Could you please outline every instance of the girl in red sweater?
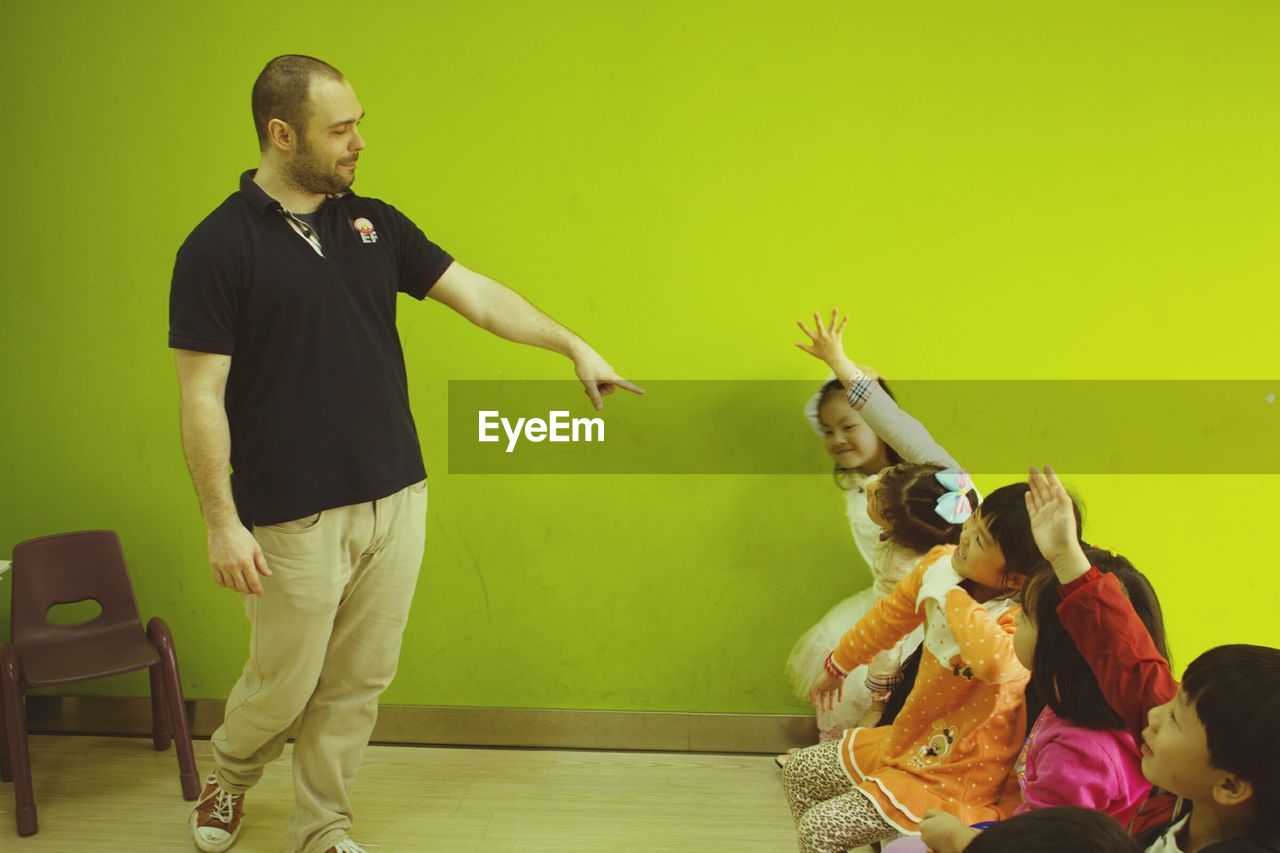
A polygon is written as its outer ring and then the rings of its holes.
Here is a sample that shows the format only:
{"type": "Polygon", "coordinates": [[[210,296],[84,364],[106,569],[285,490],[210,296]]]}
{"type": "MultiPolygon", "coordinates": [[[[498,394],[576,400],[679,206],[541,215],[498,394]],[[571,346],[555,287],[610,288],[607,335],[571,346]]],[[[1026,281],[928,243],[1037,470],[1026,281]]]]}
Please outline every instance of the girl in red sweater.
{"type": "Polygon", "coordinates": [[[1140,742],[1143,773],[1153,784],[1177,797],[1152,798],[1147,814],[1139,813],[1134,823],[1149,853],[1275,853],[1280,850],[1280,739],[1275,728],[1280,717],[1280,649],[1253,645],[1226,645],[1209,650],[1189,664],[1180,686],[1112,575],[1102,575],[1090,565],[1077,540],[1078,523],[1070,511],[1070,500],[1051,468],[1032,470],[1026,499],[1036,541],[1061,583],[1060,619],[1095,672],[1105,697],[1140,742]],[[1142,825],[1157,824],[1142,834],[1142,825]]]}

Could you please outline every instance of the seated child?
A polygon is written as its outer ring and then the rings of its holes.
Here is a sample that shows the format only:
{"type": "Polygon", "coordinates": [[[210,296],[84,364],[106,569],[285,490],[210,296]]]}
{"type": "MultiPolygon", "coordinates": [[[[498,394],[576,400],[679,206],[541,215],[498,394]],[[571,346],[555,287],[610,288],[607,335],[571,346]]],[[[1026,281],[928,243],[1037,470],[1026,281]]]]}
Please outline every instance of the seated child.
{"type": "MultiPolygon", "coordinates": [[[[871,585],[831,607],[825,615],[796,641],[786,661],[786,671],[797,698],[808,699],[822,670],[823,660],[847,629],[858,621],[879,599],[885,597],[931,547],[949,540],[945,530],[913,549],[882,537],[884,530],[867,515],[867,486],[878,481],[882,472],[904,460],[847,402],[844,386],[836,379],[824,383],[804,411],[835,463],[834,480],[844,497],[846,513],[855,544],[871,572],[871,585]]],[[[904,680],[903,663],[920,643],[919,635],[906,638],[896,647],[880,653],[870,664],[852,673],[841,700],[831,709],[815,709],[820,741],[837,739],[848,726],[878,724],[891,691],[904,680]]],[[[778,763],[783,766],[789,755],[778,757],[778,763]]],[[[889,392],[883,380],[879,380],[881,388],[889,392]]]]}
{"type": "Polygon", "coordinates": [[[959,547],[935,547],[887,599],[882,600],[850,631],[828,660],[831,673],[815,692],[828,702],[846,673],[925,621],[925,645],[915,686],[892,726],[850,729],[841,740],[798,751],[784,770],[783,778],[803,850],[835,851],[914,831],[927,808],[954,809],[967,822],[1007,818],[1019,802],[1015,788],[1005,783],[1027,730],[1023,697],[1029,675],[1012,650],[1018,606],[1009,597],[1040,558],[1028,534],[1022,540],[1032,553],[1018,552],[1019,527],[1026,528],[1024,490],[1018,485],[998,489],[969,517],[959,547]]]}
{"type": "MultiPolygon", "coordinates": [[[[958,471],[960,466],[919,421],[898,407],[884,380],[847,361],[837,339],[834,345],[805,349],[847,379],[846,365],[875,385],[874,393],[859,398],[856,406],[848,396],[844,379],[825,382],[805,410],[836,464],[836,481],[846,494],[846,509],[855,540],[871,570],[873,582],[869,588],[837,604],[796,642],[785,665],[793,688],[800,698],[813,697],[815,684],[824,676],[823,661],[845,632],[894,589],[928,551],[940,544],[958,544],[964,517],[952,513],[962,497],[965,508],[975,506],[981,497],[966,479],[960,493],[946,471],[958,471]]],[[[831,707],[815,707],[821,741],[839,739],[849,727],[890,724],[909,693],[923,633],[919,628],[850,673],[831,707]]],[[[795,750],[776,759],[782,767],[795,750]]]]}
{"type": "MultiPolygon", "coordinates": [[[[1119,715],[1109,706],[1090,667],[1058,619],[1059,585],[1052,573],[1041,571],[1027,581],[1013,646],[1021,662],[1033,672],[1030,688],[1043,708],[1031,730],[1015,768],[1023,801],[1016,814],[1049,807],[1076,806],[1098,810],[1127,825],[1149,795],[1151,786],[1143,776],[1139,751],[1132,734],[1127,732],[1119,715]]],[[[1142,623],[1158,648],[1165,649],[1163,622],[1157,598],[1148,581],[1123,557],[1101,549],[1087,548],[1086,553],[1096,567],[1116,578],[1142,618],[1142,623]]],[[[920,826],[921,839],[903,839],[891,845],[892,853],[959,853],[970,848],[980,831],[941,811],[928,814],[920,826]]]]}
{"type": "MultiPolygon", "coordinates": [[[[1169,809],[1168,817],[1138,838],[1149,853],[1254,853],[1280,850],[1280,737],[1275,729],[1280,718],[1280,649],[1253,645],[1221,645],[1200,655],[1187,667],[1180,687],[1114,576],[1098,573],[1079,546],[1070,499],[1051,469],[1031,472],[1028,507],[1036,540],[1061,584],[1059,618],[1094,671],[1103,694],[1141,743],[1142,767],[1146,779],[1178,799],[1154,797],[1145,805],[1158,813],[1162,805],[1169,809]]],[[[1146,826],[1140,811],[1133,826],[1146,826]]]]}

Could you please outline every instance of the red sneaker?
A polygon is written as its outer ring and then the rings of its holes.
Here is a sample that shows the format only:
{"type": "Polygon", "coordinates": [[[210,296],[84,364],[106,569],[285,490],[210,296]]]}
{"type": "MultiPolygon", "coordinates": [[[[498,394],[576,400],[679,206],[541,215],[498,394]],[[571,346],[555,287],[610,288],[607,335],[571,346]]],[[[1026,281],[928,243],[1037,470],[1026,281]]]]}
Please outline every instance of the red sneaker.
{"type": "Polygon", "coordinates": [[[192,812],[189,821],[196,847],[205,853],[222,853],[233,845],[239,833],[243,816],[244,795],[231,793],[221,788],[217,783],[214,776],[210,775],[192,812]]]}

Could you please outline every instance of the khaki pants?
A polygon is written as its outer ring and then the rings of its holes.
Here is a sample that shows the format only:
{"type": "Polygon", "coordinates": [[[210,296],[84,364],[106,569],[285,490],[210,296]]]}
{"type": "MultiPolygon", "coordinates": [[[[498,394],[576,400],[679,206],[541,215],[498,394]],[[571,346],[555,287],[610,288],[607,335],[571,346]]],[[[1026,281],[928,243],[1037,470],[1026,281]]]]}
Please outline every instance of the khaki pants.
{"type": "Polygon", "coordinates": [[[279,756],[294,726],[293,776],[296,808],[287,831],[286,850],[301,853],[325,851],[348,833],[352,823],[350,791],[377,716],[378,698],[395,675],[402,637],[423,556],[427,496],[425,480],[380,500],[331,509],[305,519],[257,528],[253,531],[273,575],[262,578],[263,596],[241,595],[251,627],[249,659],[229,696],[223,725],[210,738],[218,783],[231,793],[245,792],[260,779],[265,765],[279,756]]]}

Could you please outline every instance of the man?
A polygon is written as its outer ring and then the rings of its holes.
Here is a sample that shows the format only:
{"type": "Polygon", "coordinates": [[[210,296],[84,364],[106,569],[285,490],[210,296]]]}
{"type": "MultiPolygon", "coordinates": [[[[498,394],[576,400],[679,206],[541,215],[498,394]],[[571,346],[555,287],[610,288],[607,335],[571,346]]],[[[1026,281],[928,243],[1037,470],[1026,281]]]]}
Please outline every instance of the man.
{"type": "Polygon", "coordinates": [[[211,738],[215,767],[189,820],[196,844],[203,851],[224,851],[236,841],[244,812],[244,795],[281,750],[296,721],[293,767],[296,808],[288,830],[287,849],[307,853],[360,851],[351,838],[350,788],[376,718],[378,697],[392,678],[424,548],[426,475],[408,400],[405,365],[395,324],[397,293],[436,299],[495,335],[565,354],[596,408],[616,387],[644,393],[620,377],[591,347],[510,290],[454,261],[394,207],[349,191],[365,143],[357,126],[364,113],[351,86],[335,68],[312,57],[287,55],[269,61],[253,87],[253,113],[261,151],[260,167],[243,175],[238,190],[199,225],[178,251],[171,291],[169,346],[175,350],[180,389],[183,446],[208,530],[209,559],[214,583],[240,593],[251,625],[250,657],[227,702],[224,723],[211,738]]]}

